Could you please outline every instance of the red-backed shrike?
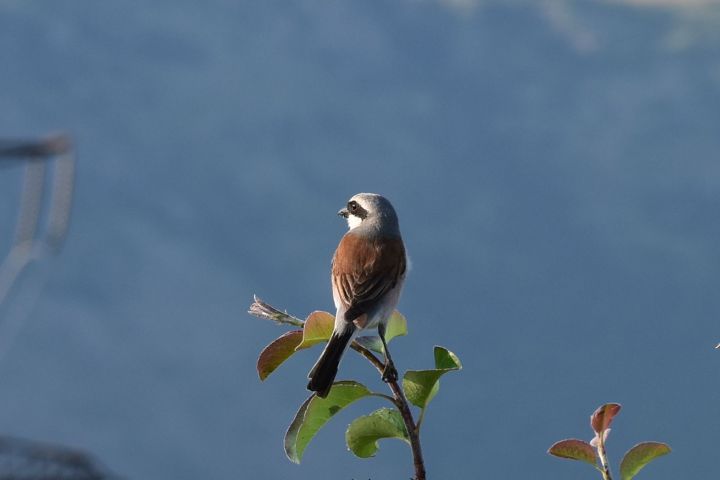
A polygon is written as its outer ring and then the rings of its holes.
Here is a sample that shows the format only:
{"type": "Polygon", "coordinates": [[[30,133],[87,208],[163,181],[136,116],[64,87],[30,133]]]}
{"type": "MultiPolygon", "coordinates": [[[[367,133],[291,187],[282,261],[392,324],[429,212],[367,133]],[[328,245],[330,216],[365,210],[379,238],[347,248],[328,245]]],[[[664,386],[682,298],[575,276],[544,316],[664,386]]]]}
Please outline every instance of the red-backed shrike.
{"type": "Polygon", "coordinates": [[[317,392],[318,396],[323,398],[327,396],[335,378],[342,355],[359,330],[377,328],[385,353],[385,367],[382,378],[386,382],[397,378],[397,373],[392,362],[385,339],[385,329],[389,318],[397,305],[405,277],[407,261],[396,213],[390,202],[380,194],[360,193],[350,198],[348,205],[337,213],[347,219],[349,230],[342,238],[333,257],[331,275],[332,289],[336,312],[333,334],[318,360],[309,373],[308,389],[317,392]]]}

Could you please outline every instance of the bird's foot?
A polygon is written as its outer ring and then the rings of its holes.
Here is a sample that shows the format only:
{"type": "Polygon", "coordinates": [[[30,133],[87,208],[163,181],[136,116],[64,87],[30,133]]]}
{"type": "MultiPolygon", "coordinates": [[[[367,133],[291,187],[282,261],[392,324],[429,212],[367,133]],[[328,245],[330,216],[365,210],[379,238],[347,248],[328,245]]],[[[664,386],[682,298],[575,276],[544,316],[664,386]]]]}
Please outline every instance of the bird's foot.
{"type": "Polygon", "coordinates": [[[388,383],[396,381],[398,378],[398,374],[396,369],[392,363],[387,363],[384,368],[382,375],[383,382],[388,383]]]}

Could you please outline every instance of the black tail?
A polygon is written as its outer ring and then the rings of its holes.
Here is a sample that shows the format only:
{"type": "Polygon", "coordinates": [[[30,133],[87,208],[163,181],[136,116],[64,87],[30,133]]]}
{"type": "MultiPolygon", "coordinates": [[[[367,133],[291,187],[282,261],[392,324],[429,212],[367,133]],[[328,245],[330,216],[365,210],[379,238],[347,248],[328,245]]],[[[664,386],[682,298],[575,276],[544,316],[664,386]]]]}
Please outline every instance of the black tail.
{"type": "Polygon", "coordinates": [[[341,358],[355,330],[355,326],[350,322],[342,332],[334,332],[318,360],[307,376],[310,380],[307,386],[308,390],[317,392],[317,396],[323,398],[327,397],[338,370],[338,366],[341,358]]]}

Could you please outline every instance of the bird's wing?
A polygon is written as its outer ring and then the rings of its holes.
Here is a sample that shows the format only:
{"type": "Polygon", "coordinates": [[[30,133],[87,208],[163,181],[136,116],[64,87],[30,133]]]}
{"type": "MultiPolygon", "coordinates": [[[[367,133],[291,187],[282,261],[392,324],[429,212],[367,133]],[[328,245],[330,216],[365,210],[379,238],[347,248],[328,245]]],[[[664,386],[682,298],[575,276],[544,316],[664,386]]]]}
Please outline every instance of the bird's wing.
{"type": "Polygon", "coordinates": [[[401,237],[369,239],[348,231],[341,241],[333,257],[332,276],[333,286],[343,306],[346,307],[345,320],[352,321],[374,308],[387,292],[393,289],[404,274],[406,269],[406,259],[404,246],[401,237]]]}

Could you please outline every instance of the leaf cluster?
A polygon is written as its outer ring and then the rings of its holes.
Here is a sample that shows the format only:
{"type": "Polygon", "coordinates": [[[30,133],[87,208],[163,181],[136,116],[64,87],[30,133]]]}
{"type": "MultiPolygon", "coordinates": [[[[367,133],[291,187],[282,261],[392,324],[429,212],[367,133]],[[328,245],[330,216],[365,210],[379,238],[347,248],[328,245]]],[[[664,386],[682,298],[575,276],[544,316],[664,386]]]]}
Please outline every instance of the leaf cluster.
{"type": "MultiPolygon", "coordinates": [[[[459,359],[453,352],[437,345],[434,349],[435,368],[423,370],[409,370],[402,376],[402,398],[373,391],[357,381],[335,381],[326,399],[313,394],[301,405],[291,422],[285,435],[284,446],[287,457],[295,463],[300,463],[308,445],[321,428],[334,416],[351,404],[365,397],[379,397],[387,400],[393,405],[389,408],[381,408],[352,421],[346,431],[345,438],[348,448],[357,456],[363,458],[374,456],[379,448],[378,441],[382,439],[395,438],[410,444],[413,436],[417,437],[428,405],[440,389],[440,378],[446,373],[463,368],[459,359]],[[408,423],[401,413],[401,407],[405,399],[420,409],[418,422],[411,425],[413,431],[408,431],[408,423]]],[[[303,327],[286,332],[274,340],[261,351],[257,363],[258,377],[263,381],[281,365],[297,352],[328,341],[332,334],[335,318],[328,312],[314,311],[304,321],[276,309],[256,298],[250,313],[282,324],[303,327]]],[[[370,360],[379,370],[383,365],[372,353],[384,354],[382,342],[378,336],[363,336],[354,340],[352,348],[370,360]]],[[[407,335],[407,320],[396,310],[388,321],[385,338],[388,343],[395,337],[407,335]]]]}

